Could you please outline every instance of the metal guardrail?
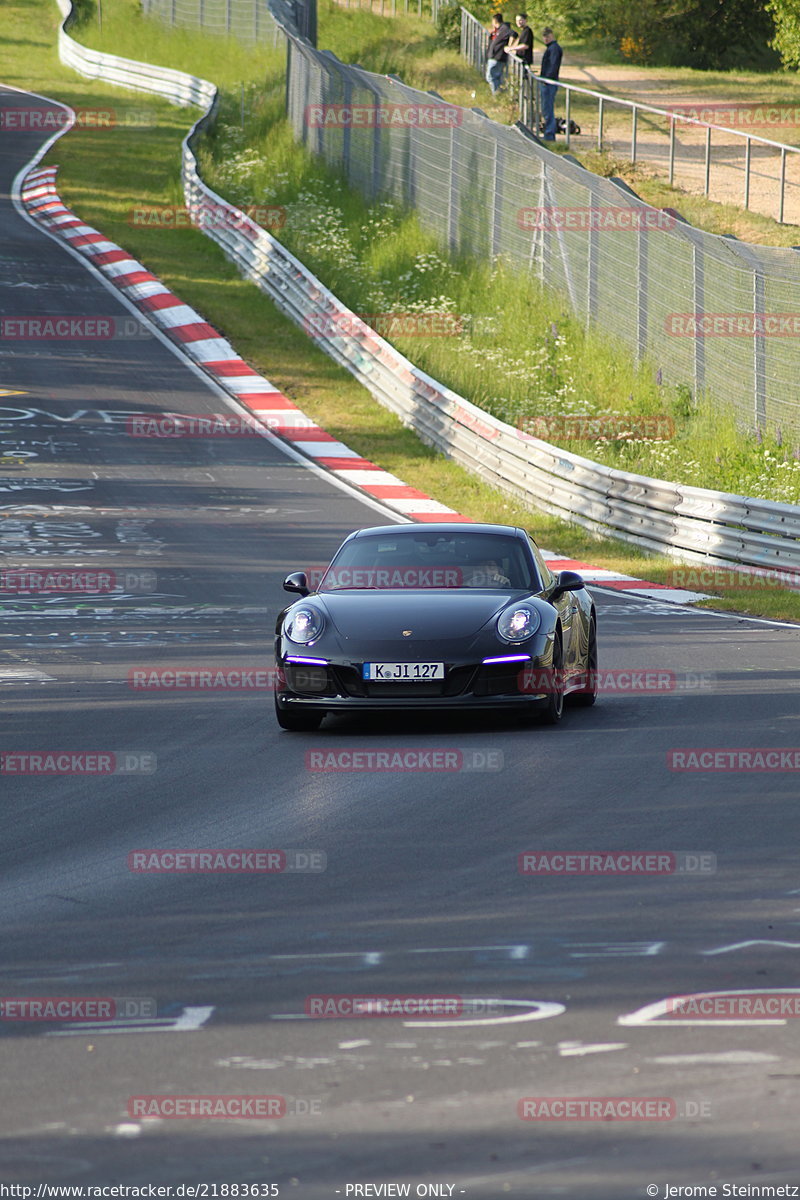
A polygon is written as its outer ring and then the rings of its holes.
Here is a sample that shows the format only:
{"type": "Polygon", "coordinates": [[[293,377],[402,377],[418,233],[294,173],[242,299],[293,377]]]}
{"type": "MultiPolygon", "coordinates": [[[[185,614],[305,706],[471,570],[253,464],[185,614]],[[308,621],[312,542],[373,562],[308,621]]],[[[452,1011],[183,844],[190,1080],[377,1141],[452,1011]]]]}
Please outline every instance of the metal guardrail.
{"type": "MultiPolygon", "coordinates": [[[[331,336],[321,343],[326,352],[355,376],[384,405],[426,442],[492,485],[528,505],[605,534],[681,559],[730,566],[740,564],[786,570],[800,568],[800,507],[747,498],[643,477],[606,467],[529,436],[490,415],[424,373],[370,329],[359,335],[331,336]]],[[[213,116],[217,91],[211,83],[188,75],[85,49],[62,30],[58,41],[63,60],[79,72],[207,108],[182,143],[182,179],[187,207],[199,223],[206,212],[215,216],[202,227],[234,263],[296,323],[309,329],[309,320],[331,315],[334,327],[351,329],[358,319],[275,238],[207,186],[200,178],[192,145],[198,133],[213,116]],[[219,208],[231,214],[230,225],[218,221],[219,208]]],[[[56,0],[63,13],[70,8],[69,0],[56,0]]]]}
{"type": "MultiPolygon", "coordinates": [[[[665,120],[668,128],[668,179],[671,186],[674,181],[676,146],[676,132],[679,124],[704,131],[704,195],[710,196],[712,152],[712,136],[714,132],[741,140],[744,148],[743,208],[750,208],[753,145],[773,148],[779,155],[778,194],[775,219],[784,223],[787,155],[800,155],[800,147],[790,145],[651,105],[614,96],[562,80],[556,82],[541,78],[515,56],[508,54],[507,58],[512,89],[518,103],[520,121],[538,135],[540,107],[537,86],[549,86],[563,92],[565,99],[565,146],[570,147],[570,123],[573,95],[593,97],[597,102],[597,121],[596,144],[598,152],[604,149],[604,125],[607,107],[617,106],[631,113],[630,162],[636,163],[639,150],[639,113],[649,113],[665,120]]],[[[461,53],[476,70],[483,71],[487,56],[488,35],[486,29],[474,15],[461,6],[461,53]]]]}

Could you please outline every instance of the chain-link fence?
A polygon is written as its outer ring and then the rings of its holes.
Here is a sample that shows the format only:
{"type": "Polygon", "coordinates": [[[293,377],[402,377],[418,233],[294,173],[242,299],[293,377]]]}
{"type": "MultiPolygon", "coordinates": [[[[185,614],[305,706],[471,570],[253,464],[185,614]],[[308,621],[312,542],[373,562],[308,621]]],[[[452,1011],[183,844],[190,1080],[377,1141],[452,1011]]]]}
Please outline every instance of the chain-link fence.
{"type": "MultiPolygon", "coordinates": [[[[248,43],[265,42],[274,46],[282,42],[282,35],[271,15],[266,0],[141,0],[144,15],[158,19],[172,25],[201,29],[213,34],[233,36],[248,43]]],[[[307,29],[304,0],[286,0],[285,16],[302,35],[307,37],[313,32],[307,29]]]]}
{"type": "Polygon", "coordinates": [[[416,210],[423,226],[454,252],[489,257],[507,256],[519,271],[534,271],[545,285],[563,290],[575,315],[629,346],[639,360],[648,358],[666,381],[686,384],[732,405],[743,424],[800,435],[799,339],[800,335],[800,260],[793,249],[752,246],[695,229],[670,212],[649,208],[621,183],[593,175],[572,159],[557,157],[539,145],[521,125],[504,128],[476,109],[464,110],[392,79],[351,67],[289,35],[288,114],[297,138],[372,200],[386,194],[416,210]]]}
{"type": "MultiPolygon", "coordinates": [[[[641,361],[647,359],[665,382],[685,385],[731,408],[744,427],[781,430],[786,439],[800,436],[800,257],[794,249],[751,245],[693,228],[670,211],[650,208],[620,182],[596,176],[572,159],[551,154],[521,125],[499,126],[478,109],[465,110],[390,78],[341,63],[331,52],[319,51],[297,33],[293,15],[300,0],[271,0],[271,11],[287,43],[287,112],[296,137],[370,199],[388,196],[415,209],[423,226],[453,252],[489,258],[507,257],[516,270],[534,272],[545,286],[561,291],[584,324],[619,340],[641,361]]],[[[188,10],[192,5],[244,14],[243,23],[251,22],[255,0],[144,0],[149,11],[188,10]]]]}

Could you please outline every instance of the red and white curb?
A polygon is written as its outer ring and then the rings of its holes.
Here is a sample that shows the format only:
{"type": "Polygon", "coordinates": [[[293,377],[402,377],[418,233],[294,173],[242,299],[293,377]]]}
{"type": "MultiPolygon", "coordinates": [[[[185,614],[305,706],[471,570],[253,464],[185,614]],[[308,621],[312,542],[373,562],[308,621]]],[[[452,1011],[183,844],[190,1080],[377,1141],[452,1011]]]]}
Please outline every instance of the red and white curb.
{"type": "Polygon", "coordinates": [[[710,595],[662,584],[654,583],[609,570],[594,567],[582,562],[553,555],[545,554],[548,564],[552,571],[572,570],[582,575],[588,583],[616,591],[635,594],[648,599],[657,600],[680,604],[689,604],[705,599],[713,599],[710,595]]]}
{"type": "MultiPolygon", "coordinates": [[[[409,520],[423,522],[469,522],[473,519],[453,510],[380,468],[328,434],[266,379],[246,364],[224,337],[127,252],[81,220],[64,205],[56,189],[57,166],[36,167],[27,174],[21,188],[21,199],[28,213],[61,238],[97,268],[199,367],[275,434],[320,466],[409,520]]],[[[652,583],[543,552],[551,570],[578,570],[589,583],[654,599],[687,604],[707,597],[703,594],[652,583]]]]}

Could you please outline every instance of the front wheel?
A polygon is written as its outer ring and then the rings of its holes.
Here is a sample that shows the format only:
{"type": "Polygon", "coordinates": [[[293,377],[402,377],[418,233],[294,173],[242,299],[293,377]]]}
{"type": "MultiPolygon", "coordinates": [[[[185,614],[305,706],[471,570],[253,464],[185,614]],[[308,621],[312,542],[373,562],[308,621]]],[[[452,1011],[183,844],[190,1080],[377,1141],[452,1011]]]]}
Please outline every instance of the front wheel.
{"type": "Polygon", "coordinates": [[[588,679],[586,690],[574,693],[570,698],[571,703],[578,707],[587,707],[595,704],[598,693],[598,657],[596,627],[593,617],[590,623],[588,646],[587,648],[586,667],[588,679]]]}
{"type": "Polygon", "coordinates": [[[552,683],[545,707],[541,710],[539,718],[541,724],[552,726],[559,724],[563,715],[564,703],[564,678],[563,647],[560,635],[556,634],[553,650],[552,673],[552,683]]]}
{"type": "Polygon", "coordinates": [[[278,724],[284,730],[294,732],[312,732],[318,729],[326,713],[315,712],[289,712],[281,706],[277,696],[275,696],[275,713],[278,724]]]}

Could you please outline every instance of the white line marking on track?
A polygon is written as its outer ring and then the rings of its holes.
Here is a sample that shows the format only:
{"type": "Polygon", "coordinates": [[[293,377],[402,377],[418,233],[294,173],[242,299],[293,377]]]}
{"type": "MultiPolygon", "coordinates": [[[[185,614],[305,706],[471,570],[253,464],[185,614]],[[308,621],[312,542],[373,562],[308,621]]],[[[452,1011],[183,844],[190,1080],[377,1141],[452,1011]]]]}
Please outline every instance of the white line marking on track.
{"type": "Polygon", "coordinates": [[[501,1004],[505,1006],[526,1008],[532,1011],[505,1016],[471,1019],[461,1019],[447,1020],[437,1019],[429,1021],[412,1020],[402,1022],[406,1026],[417,1028],[439,1028],[477,1026],[492,1026],[546,1019],[560,1015],[567,1010],[564,1005],[554,1002],[543,1002],[524,1000],[506,1000],[492,999],[491,1004],[501,1004]]]}
{"type": "Polygon", "coordinates": [[[646,1062],[662,1065],[718,1064],[743,1065],[752,1063],[780,1061],[780,1056],[767,1053],[748,1051],[729,1051],[680,1055],[669,1055],[647,1058],[646,1062]]]}
{"type": "Polygon", "coordinates": [[[183,1032],[196,1030],[206,1023],[214,1011],[214,1006],[184,1008],[177,1017],[159,1018],[144,1018],[123,1022],[82,1022],[76,1026],[60,1030],[49,1031],[44,1035],[53,1037],[70,1036],[94,1037],[100,1035],[167,1032],[183,1032]]]}
{"type": "Polygon", "coordinates": [[[628,1048],[628,1043],[606,1043],[584,1044],[569,1041],[557,1043],[559,1054],[563,1057],[577,1056],[581,1057],[589,1054],[618,1051],[628,1048]]]}
{"type": "Polygon", "coordinates": [[[761,994],[773,997],[777,995],[800,996],[800,987],[794,988],[757,988],[709,991],[666,998],[645,1006],[631,1013],[618,1017],[617,1024],[624,1026],[640,1026],[657,1024],[661,1028],[680,1028],[690,1026],[774,1026],[786,1024],[786,1017],[754,1017],[746,1016],[725,1018],[711,1017],[690,1018],[682,1016],[666,1020],[657,1019],[675,1011],[674,1005],[678,1000],[683,1008],[689,1001],[712,1000],[716,998],[742,996],[750,997],[761,994]]]}
{"type": "Polygon", "coordinates": [[[800,949],[800,943],[767,939],[756,939],[728,945],[700,952],[703,956],[714,956],[726,953],[733,952],[755,946],[774,946],[782,948],[800,949]]]}

